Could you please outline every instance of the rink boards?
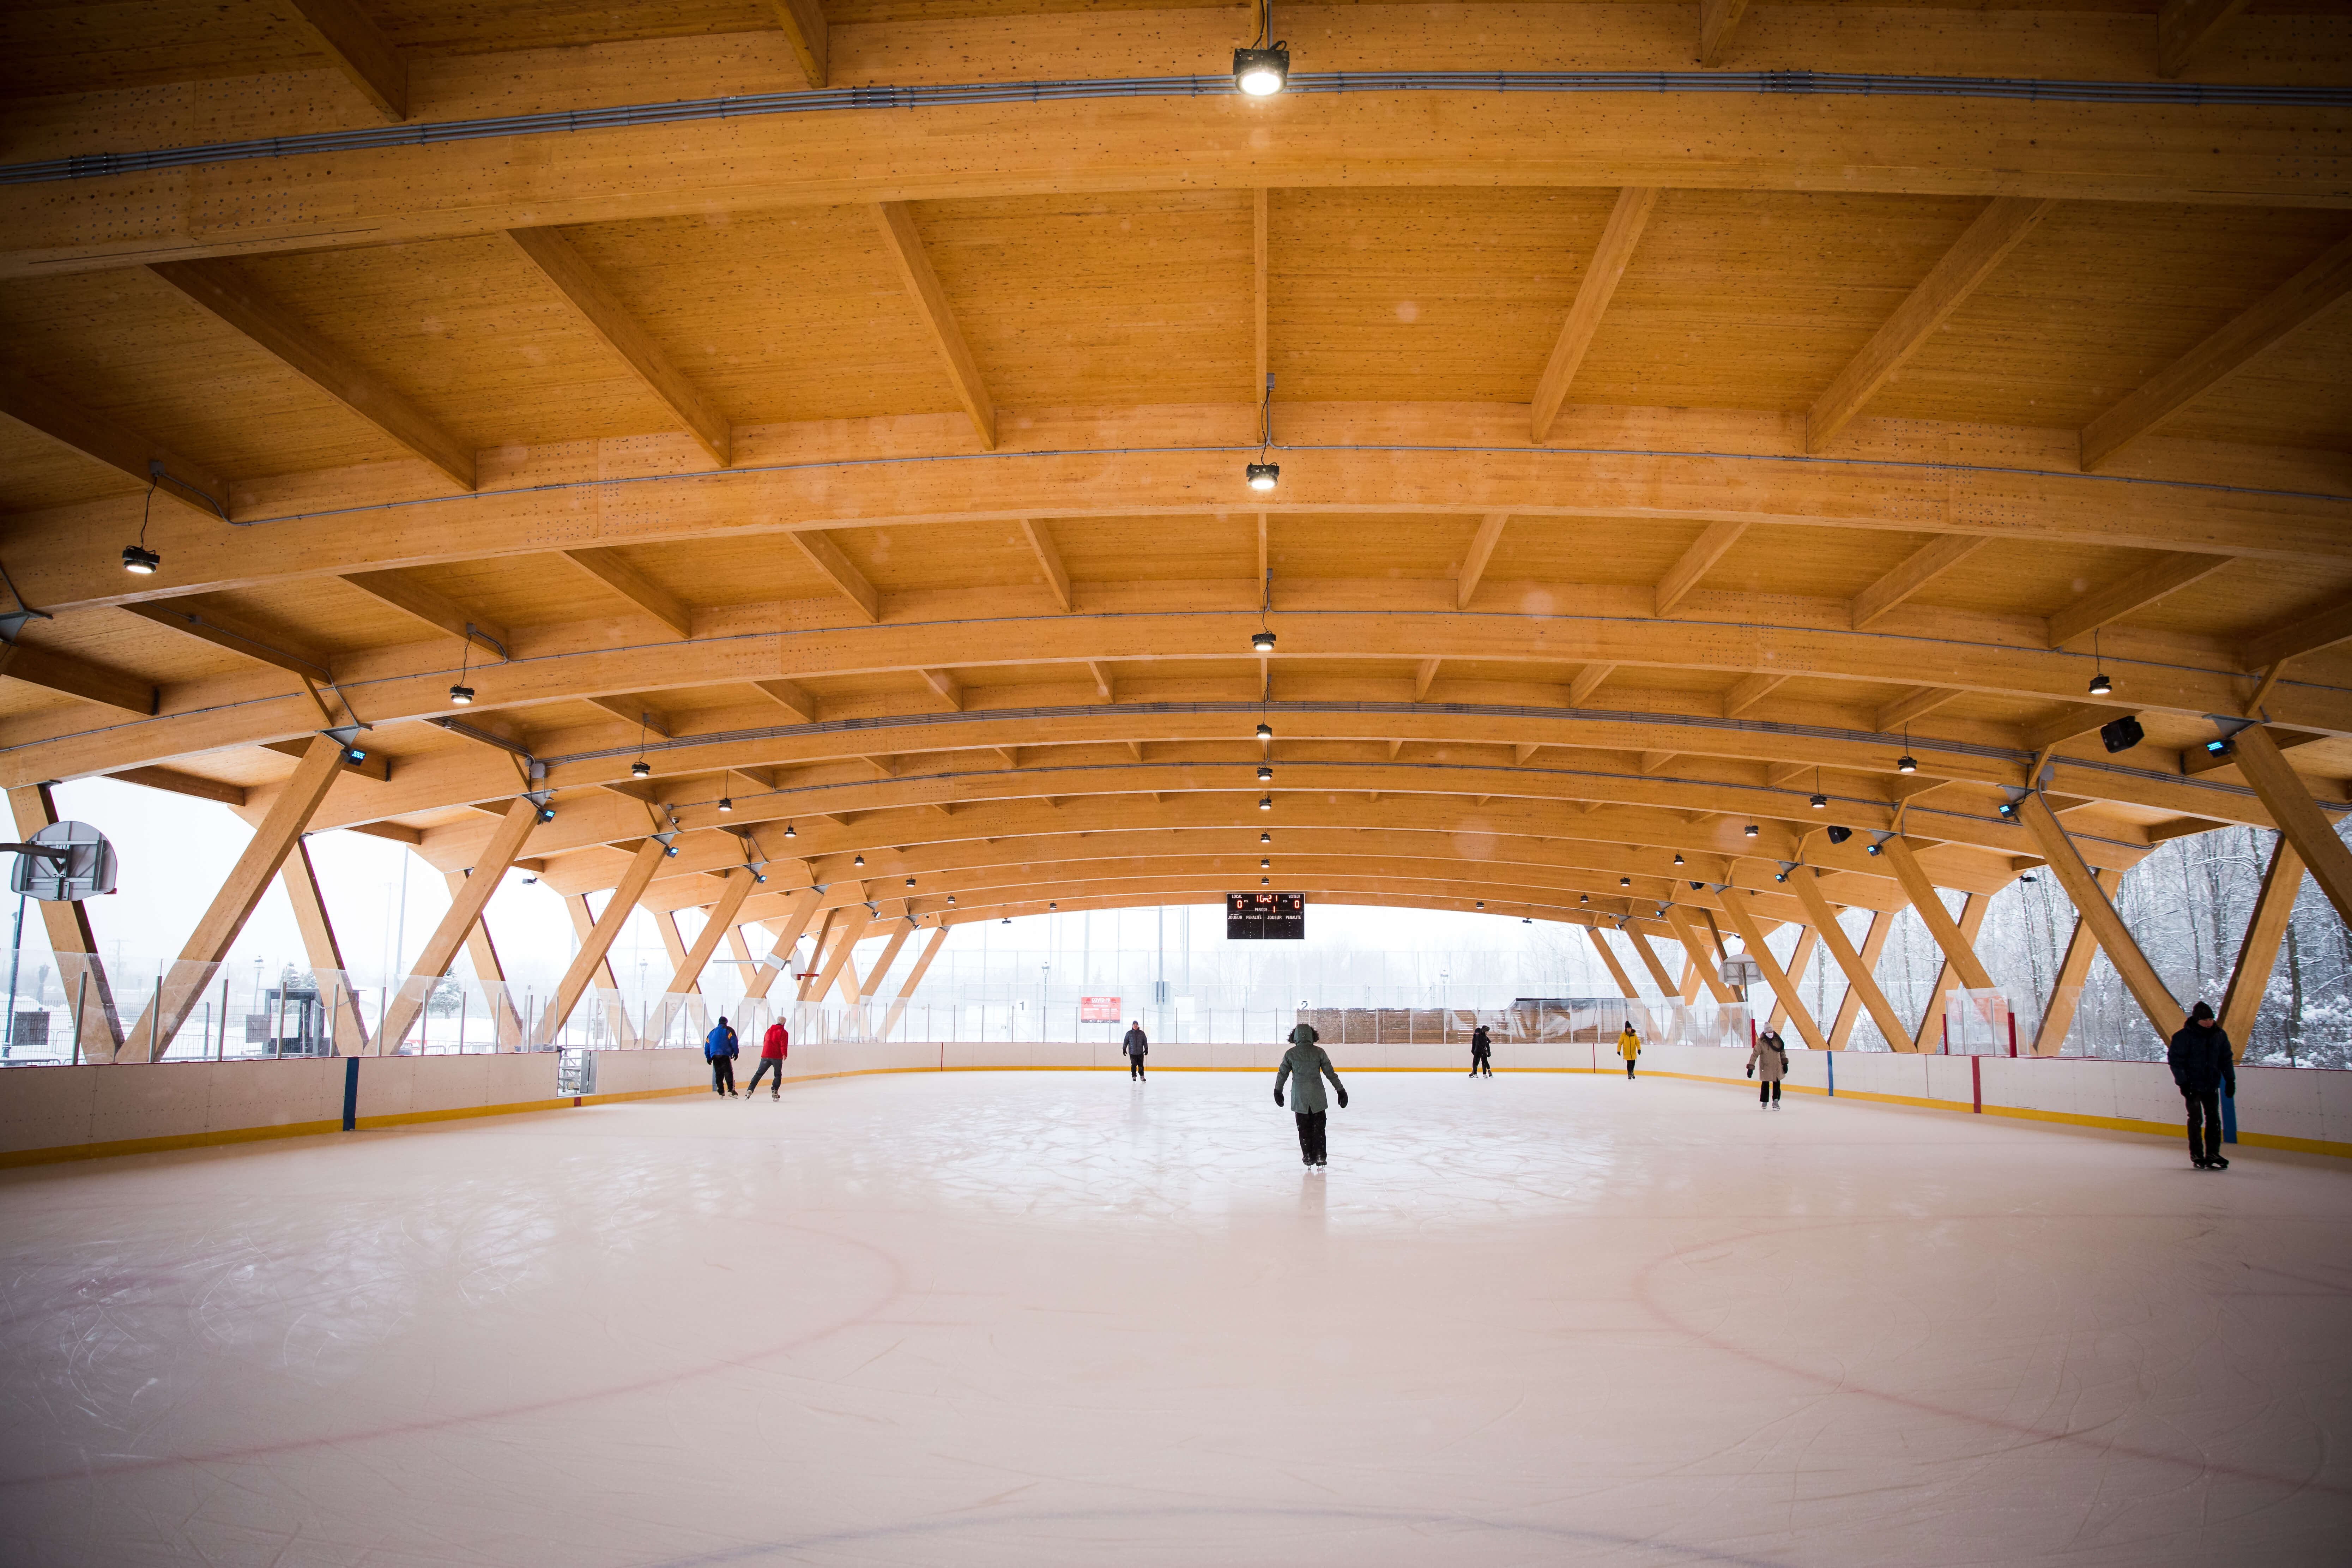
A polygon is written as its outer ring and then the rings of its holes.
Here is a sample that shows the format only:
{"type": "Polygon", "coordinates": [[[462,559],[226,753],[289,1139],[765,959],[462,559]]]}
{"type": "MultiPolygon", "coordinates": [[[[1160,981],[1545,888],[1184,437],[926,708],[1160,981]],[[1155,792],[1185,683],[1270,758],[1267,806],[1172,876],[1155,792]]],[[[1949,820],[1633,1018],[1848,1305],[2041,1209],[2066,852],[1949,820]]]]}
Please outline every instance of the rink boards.
{"type": "MultiPolygon", "coordinates": [[[[22,1165],[708,1092],[709,1071],[698,1050],[593,1052],[593,1093],[561,1094],[556,1052],[30,1068],[0,1072],[0,1166],[22,1165]]],[[[2084,1058],[2014,1058],[1792,1050],[1786,1091],[2171,1137],[2180,1136],[2180,1100],[2163,1064],[2084,1058]]],[[[1126,1059],[1111,1043],[837,1042],[798,1047],[785,1067],[795,1082],[877,1073],[991,1070],[1127,1070],[1126,1059]]],[[[2233,1109],[2238,1143],[2352,1158],[2352,1072],[2243,1068],[2233,1109]]],[[[1277,1043],[1155,1045],[1147,1071],[1273,1072],[1285,1047],[1277,1043]]],[[[1750,1089],[1744,1051],[1698,1047],[1654,1047],[1642,1053],[1641,1074],[1750,1089]]],[[[1466,1070],[1463,1047],[1402,1043],[1340,1046],[1330,1054],[1341,1073],[1466,1070]]],[[[1622,1074],[1612,1046],[1538,1041],[1497,1047],[1497,1070],[1622,1074]]],[[[757,1059],[739,1060],[738,1080],[748,1080],[757,1059]]]]}

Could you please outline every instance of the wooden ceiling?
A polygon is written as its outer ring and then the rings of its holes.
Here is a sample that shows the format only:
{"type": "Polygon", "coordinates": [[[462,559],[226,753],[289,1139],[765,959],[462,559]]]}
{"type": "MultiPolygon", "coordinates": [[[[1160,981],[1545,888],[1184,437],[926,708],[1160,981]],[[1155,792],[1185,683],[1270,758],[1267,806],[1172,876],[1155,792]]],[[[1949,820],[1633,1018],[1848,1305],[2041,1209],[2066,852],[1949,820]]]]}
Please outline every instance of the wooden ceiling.
{"type": "Polygon", "coordinates": [[[768,868],[751,919],[802,885],[928,921],[1202,898],[1258,882],[1335,900],[1645,924],[1743,886],[1769,919],[1805,918],[1776,877],[1803,861],[1836,903],[1888,910],[1905,898],[1875,841],[1899,833],[1939,885],[1989,893],[2040,858],[2000,805],[2039,784],[2093,867],[2127,868],[2167,837],[2272,818],[2209,739],[2263,719],[2320,802],[2343,804],[2352,773],[2352,5],[1358,5],[1278,9],[1298,72],[1719,69],[1731,91],[1175,91],[522,128],[349,147],[280,142],[99,175],[42,161],[814,89],[1219,75],[1255,24],[1240,7],[893,1],[632,5],[278,0],[258,5],[19,5],[1,18],[0,563],[30,609],[0,668],[0,783],[115,774],[263,812],[294,766],[279,745],[356,719],[367,747],[313,822],[399,837],[446,870],[469,866],[518,789],[552,792],[530,863],[566,893],[611,887],[647,832],[682,829],[648,903],[708,905],[731,865],[768,868]],[[1738,73],[1793,70],[2140,84],[2142,102],[1772,91],[1738,73]],[[2168,79],[2305,89],[2279,106],[2166,97],[2168,79]],[[1270,495],[1243,486],[1265,417],[1283,478],[1270,495]],[[2130,712],[2147,738],[2111,757],[2095,731],[2130,712]],[[159,574],[121,569],[142,527],[159,574]]]}

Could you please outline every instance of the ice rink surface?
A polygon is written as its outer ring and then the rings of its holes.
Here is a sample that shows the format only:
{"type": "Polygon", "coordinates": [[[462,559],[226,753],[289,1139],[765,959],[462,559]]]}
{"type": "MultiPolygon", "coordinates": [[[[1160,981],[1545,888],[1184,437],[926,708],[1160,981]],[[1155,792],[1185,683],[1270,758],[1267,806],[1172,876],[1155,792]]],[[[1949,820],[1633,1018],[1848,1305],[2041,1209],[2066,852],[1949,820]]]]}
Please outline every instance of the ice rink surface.
{"type": "Polygon", "coordinates": [[[2339,1564],[2352,1559],[2352,1172],[2317,1159],[2246,1152],[2226,1174],[2196,1173],[2173,1144],[1806,1098],[1773,1113],[1719,1086],[1604,1077],[1360,1074],[1332,1123],[1329,1174],[1306,1175],[1265,1075],[923,1074],[816,1083],[747,1102],[698,1098],[27,1171],[1,1178],[0,1559],[11,1564],[861,1565],[1315,1568],[1513,1564],[2339,1564]]]}

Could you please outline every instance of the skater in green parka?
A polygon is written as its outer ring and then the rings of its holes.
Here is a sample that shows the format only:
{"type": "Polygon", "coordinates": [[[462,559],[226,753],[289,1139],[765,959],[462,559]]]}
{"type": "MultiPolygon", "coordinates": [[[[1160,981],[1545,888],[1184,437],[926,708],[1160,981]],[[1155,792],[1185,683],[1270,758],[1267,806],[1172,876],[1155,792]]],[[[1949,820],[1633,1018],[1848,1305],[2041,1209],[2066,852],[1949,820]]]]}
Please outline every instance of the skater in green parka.
{"type": "Polygon", "coordinates": [[[1318,1043],[1319,1034],[1303,1020],[1294,1029],[1278,1071],[1273,1095],[1278,1107],[1284,1104],[1285,1085],[1296,1078],[1291,1106],[1296,1118],[1303,1162],[1310,1172],[1321,1173],[1327,1164],[1326,1132],[1327,1108],[1322,1079],[1328,1079],[1342,1110],[1349,1104],[1348,1092],[1318,1043]]]}

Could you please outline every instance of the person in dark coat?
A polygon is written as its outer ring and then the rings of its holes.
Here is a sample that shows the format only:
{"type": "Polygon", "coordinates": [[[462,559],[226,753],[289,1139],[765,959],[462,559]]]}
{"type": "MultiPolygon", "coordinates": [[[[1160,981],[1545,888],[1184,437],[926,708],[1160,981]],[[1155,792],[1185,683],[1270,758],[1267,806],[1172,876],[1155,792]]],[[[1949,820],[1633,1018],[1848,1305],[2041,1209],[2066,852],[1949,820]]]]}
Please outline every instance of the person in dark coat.
{"type": "MultiPolygon", "coordinates": [[[[1278,1107],[1284,1104],[1285,1084],[1296,1077],[1292,1102],[1304,1163],[1310,1172],[1320,1173],[1327,1166],[1326,1129],[1327,1106],[1322,1079],[1328,1079],[1343,1110],[1349,1104],[1348,1093],[1323,1049],[1310,1040],[1291,1045],[1284,1055],[1274,1089],[1274,1099],[1278,1107]]],[[[1302,1024],[1297,1028],[1312,1033],[1308,1026],[1302,1024]]]]}
{"type": "Polygon", "coordinates": [[[1130,1063],[1131,1080],[1145,1080],[1144,1059],[1148,1052],[1148,1038],[1139,1020],[1132,1021],[1123,1041],[1123,1050],[1130,1063]]]}
{"type": "Polygon", "coordinates": [[[706,1037],[705,1048],[706,1058],[711,1066],[714,1093],[729,1097],[737,1096],[732,1064],[740,1050],[736,1033],[722,1015],[706,1037]]]}
{"type": "Polygon", "coordinates": [[[2216,1024],[2210,1005],[2201,1001],[2194,1005],[2182,1029],[2171,1037],[2167,1056],[2172,1075],[2186,1101],[2188,1142],[2195,1169],[2226,1170],[2230,1163],[2221,1155],[2220,1095],[2225,1092],[2234,1100],[2234,1053],[2226,1033],[2216,1024]]]}
{"type": "Polygon", "coordinates": [[[1488,1027],[1481,1023],[1474,1031],[1471,1040],[1472,1064],[1470,1077],[1491,1076],[1491,1042],[1488,1027]]]}

